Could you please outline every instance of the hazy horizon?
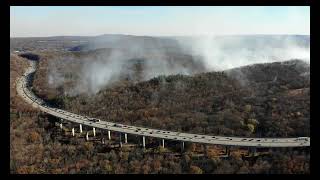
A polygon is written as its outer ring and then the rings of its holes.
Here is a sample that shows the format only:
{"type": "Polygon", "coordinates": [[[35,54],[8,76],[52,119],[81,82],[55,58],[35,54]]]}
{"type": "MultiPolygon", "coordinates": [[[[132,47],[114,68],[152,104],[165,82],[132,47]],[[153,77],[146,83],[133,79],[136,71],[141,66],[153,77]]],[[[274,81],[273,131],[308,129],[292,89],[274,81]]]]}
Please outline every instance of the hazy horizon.
{"type": "MultiPolygon", "coordinates": [[[[60,37],[94,37],[106,35],[119,35],[128,36],[147,37],[206,37],[206,35],[166,35],[137,35],[129,34],[105,33],[106,34],[92,35],[62,35],[44,36],[10,36],[10,38],[41,38],[60,37]]],[[[218,37],[221,36],[311,36],[308,34],[229,34],[227,35],[214,35],[218,37]]],[[[210,36],[209,34],[208,36],[210,36]]]]}
{"type": "Polygon", "coordinates": [[[130,7],[124,6],[95,7],[75,6],[32,7],[10,6],[10,37],[41,37],[64,36],[96,36],[104,34],[117,34],[141,36],[200,36],[207,35],[211,36],[220,35],[258,35],[262,34],[275,35],[283,34],[288,35],[310,35],[310,6],[301,6],[297,7],[293,6],[265,6],[235,7],[231,6],[205,7],[201,6],[193,7],[182,7],[176,6],[172,7],[154,6],[149,7],[141,6],[130,7]]]}

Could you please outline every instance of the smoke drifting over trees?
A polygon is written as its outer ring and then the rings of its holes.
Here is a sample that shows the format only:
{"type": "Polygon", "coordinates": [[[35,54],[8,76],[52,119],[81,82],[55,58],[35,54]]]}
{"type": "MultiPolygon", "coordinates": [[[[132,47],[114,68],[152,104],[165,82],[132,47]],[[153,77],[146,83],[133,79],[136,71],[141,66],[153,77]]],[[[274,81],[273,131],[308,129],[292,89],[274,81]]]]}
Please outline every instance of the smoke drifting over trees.
{"type": "Polygon", "coordinates": [[[291,59],[300,59],[309,62],[310,60],[310,40],[309,36],[292,36],[280,35],[276,36],[270,35],[250,35],[246,36],[210,36],[194,38],[178,38],[178,40],[185,51],[188,51],[195,55],[201,56],[204,63],[209,71],[216,70],[224,70],[237,67],[251,64],[272,62],[279,61],[285,61],[291,59]]]}
{"type": "Polygon", "coordinates": [[[171,37],[161,38],[138,36],[112,35],[101,35],[93,38],[89,43],[74,47],[70,51],[78,51],[71,56],[63,57],[56,61],[52,61],[49,66],[50,72],[48,78],[49,85],[56,87],[65,82],[65,74],[61,75],[61,71],[57,71],[57,64],[60,64],[60,68],[68,69],[71,66],[77,66],[77,71],[69,73],[77,78],[76,85],[66,93],[70,95],[76,95],[80,93],[94,94],[120,80],[127,80],[133,82],[144,81],[162,75],[171,75],[176,74],[191,75],[196,73],[212,71],[219,71],[246,65],[258,63],[281,61],[292,59],[301,59],[309,63],[310,59],[310,36],[291,36],[281,35],[277,36],[269,35],[229,36],[189,37],[171,37]]]}

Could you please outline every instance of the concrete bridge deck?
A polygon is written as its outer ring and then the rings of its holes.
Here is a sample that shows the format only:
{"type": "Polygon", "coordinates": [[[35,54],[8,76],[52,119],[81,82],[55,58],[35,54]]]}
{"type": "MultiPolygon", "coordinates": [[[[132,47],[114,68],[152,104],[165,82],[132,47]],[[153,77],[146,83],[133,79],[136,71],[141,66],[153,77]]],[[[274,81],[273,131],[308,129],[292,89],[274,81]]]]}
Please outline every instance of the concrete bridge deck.
{"type": "Polygon", "coordinates": [[[18,79],[16,83],[17,87],[17,92],[23,99],[34,107],[39,109],[42,111],[64,120],[80,124],[82,130],[82,125],[89,126],[96,129],[107,130],[110,135],[110,131],[113,131],[124,133],[127,137],[127,134],[139,135],[143,137],[143,142],[145,142],[145,137],[150,137],[159,138],[163,139],[163,147],[164,145],[164,139],[186,142],[199,143],[219,145],[234,146],[255,147],[301,147],[310,146],[310,137],[284,138],[260,138],[238,137],[232,137],[218,136],[195,134],[178,132],[156,129],[134,126],[132,126],[101,120],[99,122],[95,122],[90,118],[85,116],[81,116],[67,111],[46,105],[44,101],[39,98],[30,90],[28,86],[28,82],[30,82],[30,75],[35,72],[36,68],[36,62],[30,62],[30,67],[26,71],[23,76],[18,79]]]}

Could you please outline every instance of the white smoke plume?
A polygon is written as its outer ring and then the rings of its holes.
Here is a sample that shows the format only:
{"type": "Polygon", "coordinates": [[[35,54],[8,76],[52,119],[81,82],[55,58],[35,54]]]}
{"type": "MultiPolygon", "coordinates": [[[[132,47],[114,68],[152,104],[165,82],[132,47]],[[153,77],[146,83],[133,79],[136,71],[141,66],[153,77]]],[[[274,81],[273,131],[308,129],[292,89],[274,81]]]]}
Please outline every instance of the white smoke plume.
{"type": "Polygon", "coordinates": [[[82,65],[81,73],[82,75],[80,79],[80,82],[76,88],[76,92],[79,93],[87,92],[95,94],[96,93],[105,86],[114,82],[118,80],[120,74],[122,62],[124,57],[123,58],[122,53],[118,52],[119,51],[113,50],[110,55],[101,59],[92,59],[86,60],[83,66],[82,65]]]}
{"type": "Polygon", "coordinates": [[[299,39],[294,36],[237,36],[207,36],[205,37],[191,38],[188,40],[179,40],[180,44],[185,47],[185,51],[191,52],[191,54],[201,56],[204,64],[206,65],[208,71],[218,70],[224,70],[247,65],[259,63],[267,63],[279,61],[286,61],[292,59],[300,59],[310,63],[310,46],[309,42],[299,42],[299,39]]]}
{"type": "Polygon", "coordinates": [[[176,59],[167,54],[163,49],[156,47],[148,47],[138,43],[133,46],[124,48],[108,49],[101,49],[95,52],[94,50],[84,57],[62,57],[56,60],[50,61],[48,79],[50,86],[56,88],[62,85],[68,81],[65,77],[65,73],[72,73],[74,77],[77,77],[75,84],[72,88],[64,88],[66,94],[72,96],[85,93],[90,95],[98,93],[101,90],[107,87],[111,87],[112,84],[127,78],[133,82],[144,81],[162,75],[170,75],[177,74],[190,75],[197,72],[201,72],[205,69],[199,64],[192,64],[193,59],[189,55],[187,60],[183,58],[186,56],[178,54],[178,55],[181,60],[176,59]],[[141,60],[141,74],[139,78],[137,78],[135,66],[141,60]]]}
{"type": "Polygon", "coordinates": [[[300,59],[310,62],[310,48],[308,36],[297,37],[295,36],[206,36],[204,37],[195,37],[173,38],[178,42],[174,51],[174,55],[170,54],[158,45],[151,46],[144,43],[133,43],[123,48],[121,42],[118,48],[99,50],[103,52],[95,53],[80,58],[62,58],[49,64],[49,73],[48,77],[49,85],[56,88],[67,82],[65,77],[58,67],[63,67],[64,71],[72,74],[78,79],[73,88],[65,89],[65,93],[72,96],[83,93],[92,95],[126,77],[133,81],[138,80],[133,78],[136,74],[136,70],[132,67],[139,61],[141,61],[142,74],[138,81],[143,81],[162,75],[170,75],[177,74],[190,75],[201,72],[214,71],[219,71],[251,64],[290,60],[291,59],[300,59]],[[69,68],[74,70],[72,72],[68,72],[69,68]]]}

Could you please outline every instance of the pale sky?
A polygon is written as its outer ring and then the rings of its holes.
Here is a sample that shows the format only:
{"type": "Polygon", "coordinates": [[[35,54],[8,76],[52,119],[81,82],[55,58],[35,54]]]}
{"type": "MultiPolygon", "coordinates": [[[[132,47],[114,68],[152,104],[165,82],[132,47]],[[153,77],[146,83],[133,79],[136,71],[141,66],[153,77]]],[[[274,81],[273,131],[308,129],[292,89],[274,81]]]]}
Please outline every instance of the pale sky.
{"type": "Polygon", "coordinates": [[[208,6],[204,7],[200,6],[195,7],[185,6],[118,6],[99,7],[91,6],[52,6],[48,7],[44,6],[35,7],[29,6],[10,6],[10,37],[36,37],[70,35],[76,36],[80,35],[87,36],[106,34],[125,34],[136,35],[159,36],[196,35],[215,35],[238,34],[289,34],[310,35],[310,6],[257,6],[233,6],[208,6]]]}

